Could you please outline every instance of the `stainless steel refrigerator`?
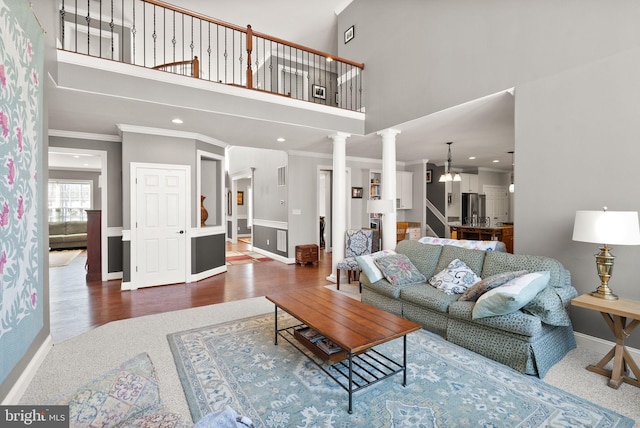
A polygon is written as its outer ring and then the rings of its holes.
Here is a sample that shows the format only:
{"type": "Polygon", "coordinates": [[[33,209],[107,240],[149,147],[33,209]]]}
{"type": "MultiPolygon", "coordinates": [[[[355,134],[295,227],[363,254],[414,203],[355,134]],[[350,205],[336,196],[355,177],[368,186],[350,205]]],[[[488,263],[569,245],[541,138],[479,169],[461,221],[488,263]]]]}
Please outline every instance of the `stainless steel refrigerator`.
{"type": "Polygon", "coordinates": [[[486,223],[490,220],[486,216],[486,195],[475,193],[462,193],[462,225],[485,226],[489,226],[491,225],[486,223]]]}

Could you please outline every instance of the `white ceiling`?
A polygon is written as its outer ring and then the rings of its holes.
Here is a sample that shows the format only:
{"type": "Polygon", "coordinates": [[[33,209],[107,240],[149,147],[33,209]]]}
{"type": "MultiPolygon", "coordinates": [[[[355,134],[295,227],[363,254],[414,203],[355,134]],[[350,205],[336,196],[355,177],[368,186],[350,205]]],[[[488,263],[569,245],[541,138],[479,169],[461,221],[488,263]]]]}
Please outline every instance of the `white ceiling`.
{"type": "MultiPolygon", "coordinates": [[[[216,121],[215,135],[211,134],[210,124],[213,118],[192,110],[176,111],[175,106],[166,106],[88,93],[59,90],[50,85],[49,104],[49,129],[117,135],[116,123],[132,123],[131,118],[134,114],[136,125],[194,132],[236,145],[319,153],[329,155],[333,152],[327,129],[317,129],[220,115],[216,121]],[[166,118],[178,116],[185,121],[183,125],[168,124],[166,118]],[[275,137],[285,137],[286,143],[275,143],[275,137]],[[85,110],[87,105],[93,106],[90,111],[85,110]]],[[[397,161],[408,163],[425,160],[442,166],[447,156],[446,142],[452,141],[453,169],[478,167],[509,171],[512,167],[512,155],[508,152],[514,149],[514,98],[511,92],[505,91],[393,127],[401,131],[397,138],[397,161]]],[[[330,53],[335,51],[337,32],[336,10],[341,11],[352,0],[306,0],[303,7],[298,0],[245,0],[241,2],[186,0],[179,2],[180,6],[237,25],[251,24],[254,30],[330,53]]],[[[374,133],[366,136],[352,136],[347,139],[347,157],[382,159],[381,138],[374,133]]],[[[49,157],[50,166],[62,168],[67,164],[78,165],[78,159],[69,154],[59,154],[49,157]]],[[[81,162],[91,164],[90,158],[84,156],[81,162]]]]}

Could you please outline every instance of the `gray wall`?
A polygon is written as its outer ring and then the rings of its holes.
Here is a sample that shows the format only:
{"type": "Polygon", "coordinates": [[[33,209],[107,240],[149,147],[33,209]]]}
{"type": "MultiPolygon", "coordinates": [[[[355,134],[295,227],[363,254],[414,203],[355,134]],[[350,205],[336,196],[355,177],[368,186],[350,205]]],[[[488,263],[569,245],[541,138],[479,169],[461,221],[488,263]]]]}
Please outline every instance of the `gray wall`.
{"type": "MultiPolygon", "coordinates": [[[[354,0],[339,17],[338,33],[355,24],[357,37],[346,45],[338,43],[339,55],[367,64],[365,103],[367,107],[367,133],[377,130],[515,86],[515,148],[516,192],[514,196],[515,252],[545,255],[557,258],[571,271],[574,285],[581,294],[591,291],[599,284],[594,265],[598,245],[573,242],[571,238],[575,211],[583,209],[639,210],[634,185],[640,177],[634,161],[639,156],[640,124],[636,118],[640,96],[640,25],[640,3],[631,1],[611,3],[594,0],[560,2],[551,0],[533,2],[522,0],[485,2],[463,1],[412,1],[354,0]]],[[[610,286],[623,298],[640,299],[634,263],[640,257],[640,247],[615,247],[616,267],[610,286]]],[[[572,315],[576,331],[611,340],[611,336],[599,313],[574,308],[572,315]]],[[[629,337],[629,345],[640,349],[640,337],[629,337]]]]}

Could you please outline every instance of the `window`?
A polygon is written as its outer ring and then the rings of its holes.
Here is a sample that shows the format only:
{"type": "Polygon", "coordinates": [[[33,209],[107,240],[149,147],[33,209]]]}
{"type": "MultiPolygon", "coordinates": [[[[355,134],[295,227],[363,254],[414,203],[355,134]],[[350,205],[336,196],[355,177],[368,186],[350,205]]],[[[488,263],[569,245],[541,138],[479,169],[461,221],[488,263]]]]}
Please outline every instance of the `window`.
{"type": "Polygon", "coordinates": [[[87,215],[85,210],[92,209],[92,181],[49,180],[48,185],[48,218],[49,222],[71,221],[87,221],[87,215]]]}

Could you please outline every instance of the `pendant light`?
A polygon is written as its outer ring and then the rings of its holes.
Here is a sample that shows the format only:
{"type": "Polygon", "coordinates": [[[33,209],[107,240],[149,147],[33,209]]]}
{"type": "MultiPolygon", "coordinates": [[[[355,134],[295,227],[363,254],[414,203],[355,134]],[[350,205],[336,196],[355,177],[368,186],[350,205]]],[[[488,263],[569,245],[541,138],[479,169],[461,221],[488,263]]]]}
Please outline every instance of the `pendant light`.
{"type": "Polygon", "coordinates": [[[451,146],[452,142],[447,142],[448,148],[447,169],[446,167],[445,173],[440,176],[439,182],[449,182],[453,181],[457,182],[461,181],[461,177],[459,173],[455,173],[455,175],[452,175],[451,170],[452,157],[451,152],[451,146]]]}
{"type": "Polygon", "coordinates": [[[514,158],[514,151],[511,151],[507,153],[510,153],[512,156],[512,168],[510,184],[508,189],[510,193],[514,193],[515,189],[514,182],[514,165],[515,167],[514,158]]]}

